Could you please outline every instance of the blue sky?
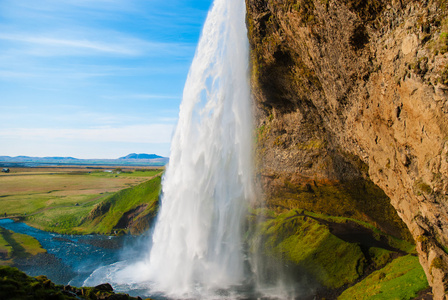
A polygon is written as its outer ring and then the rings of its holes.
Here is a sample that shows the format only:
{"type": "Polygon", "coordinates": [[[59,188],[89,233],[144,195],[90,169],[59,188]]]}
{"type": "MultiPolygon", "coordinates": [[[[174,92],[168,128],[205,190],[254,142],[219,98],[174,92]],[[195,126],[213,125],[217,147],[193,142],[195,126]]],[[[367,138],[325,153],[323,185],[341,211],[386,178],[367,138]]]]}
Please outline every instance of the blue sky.
{"type": "Polygon", "coordinates": [[[0,0],[0,155],[57,156],[71,156],[79,158],[116,158],[133,152],[142,153],[154,153],[168,157],[171,137],[178,117],[178,110],[185,81],[206,16],[213,0],[0,0]]]}

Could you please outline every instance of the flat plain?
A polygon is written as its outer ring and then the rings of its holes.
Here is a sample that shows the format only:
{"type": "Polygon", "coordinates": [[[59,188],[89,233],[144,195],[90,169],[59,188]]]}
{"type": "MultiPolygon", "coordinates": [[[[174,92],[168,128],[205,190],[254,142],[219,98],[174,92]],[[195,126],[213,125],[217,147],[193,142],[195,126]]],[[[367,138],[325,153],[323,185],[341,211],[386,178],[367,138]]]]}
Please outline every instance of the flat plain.
{"type": "Polygon", "coordinates": [[[9,173],[0,173],[0,218],[8,217],[24,219],[31,226],[42,229],[50,222],[54,224],[68,225],[63,223],[68,221],[75,222],[90,212],[94,206],[112,194],[123,189],[135,186],[150,179],[164,171],[160,168],[114,167],[106,166],[96,167],[82,166],[56,166],[52,167],[20,168],[11,169],[9,173]]]}

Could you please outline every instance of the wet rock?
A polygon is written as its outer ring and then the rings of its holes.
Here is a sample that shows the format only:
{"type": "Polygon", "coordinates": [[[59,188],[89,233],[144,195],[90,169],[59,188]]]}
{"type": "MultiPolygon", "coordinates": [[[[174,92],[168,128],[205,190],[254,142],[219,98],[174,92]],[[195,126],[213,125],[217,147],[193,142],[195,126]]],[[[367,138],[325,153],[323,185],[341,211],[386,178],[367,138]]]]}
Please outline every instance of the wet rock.
{"type": "Polygon", "coordinates": [[[112,292],[113,291],[113,287],[108,283],[105,283],[98,285],[93,288],[96,290],[104,291],[108,292],[112,292]]]}
{"type": "MultiPolygon", "coordinates": [[[[344,209],[358,218],[357,211],[365,214],[363,221],[381,225],[380,229],[405,233],[396,220],[401,218],[415,241],[420,235],[431,236],[435,241],[428,247],[417,247],[421,264],[433,289],[435,299],[443,299],[448,292],[448,269],[432,268],[435,252],[441,261],[448,261],[448,255],[444,249],[448,249],[448,154],[448,94],[444,92],[448,76],[448,43],[445,33],[448,28],[443,22],[448,18],[448,10],[441,10],[439,1],[388,1],[315,0],[289,1],[246,0],[248,15],[247,19],[252,61],[252,83],[257,131],[256,163],[260,186],[264,188],[268,203],[280,208],[302,207],[303,192],[313,180],[323,187],[335,186],[353,191],[354,182],[374,183],[390,198],[381,200],[381,205],[390,217],[395,210],[395,216],[386,218],[359,197],[344,209]]],[[[326,209],[323,205],[318,207],[319,198],[309,199],[318,209],[326,209]]],[[[356,185],[357,193],[370,193],[370,189],[364,190],[356,185]]]]}

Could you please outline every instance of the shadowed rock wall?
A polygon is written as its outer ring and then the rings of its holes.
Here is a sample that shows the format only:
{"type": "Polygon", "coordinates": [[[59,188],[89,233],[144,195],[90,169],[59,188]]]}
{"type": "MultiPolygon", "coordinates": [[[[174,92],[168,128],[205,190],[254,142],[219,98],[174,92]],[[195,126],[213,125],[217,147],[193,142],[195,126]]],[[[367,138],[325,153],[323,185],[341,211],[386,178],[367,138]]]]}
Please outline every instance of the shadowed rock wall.
{"type": "Polygon", "coordinates": [[[252,59],[252,86],[256,109],[258,182],[263,186],[268,204],[279,209],[298,207],[335,215],[352,216],[369,222],[390,233],[406,238],[410,232],[416,244],[419,257],[433,291],[435,299],[448,299],[448,185],[448,25],[446,1],[438,0],[423,1],[395,0],[372,1],[346,0],[246,0],[248,14],[247,19],[252,59]]]}

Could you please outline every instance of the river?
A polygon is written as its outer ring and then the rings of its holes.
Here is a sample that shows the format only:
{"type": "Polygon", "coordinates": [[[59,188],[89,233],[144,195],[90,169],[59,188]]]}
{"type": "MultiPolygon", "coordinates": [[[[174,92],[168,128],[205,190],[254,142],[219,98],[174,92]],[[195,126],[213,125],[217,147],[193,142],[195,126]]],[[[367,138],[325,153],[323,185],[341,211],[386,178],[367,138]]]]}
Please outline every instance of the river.
{"type": "Polygon", "coordinates": [[[148,238],[143,236],[129,236],[79,235],[66,235],[43,231],[29,226],[21,222],[15,222],[10,219],[1,219],[0,226],[15,232],[29,235],[38,240],[47,253],[38,255],[28,258],[15,260],[15,266],[26,273],[31,276],[45,275],[55,283],[64,285],[69,284],[73,286],[82,286],[86,280],[94,271],[103,266],[113,265],[118,262],[129,260],[128,258],[137,259],[142,255],[140,249],[139,244],[148,242],[148,238]]]}

